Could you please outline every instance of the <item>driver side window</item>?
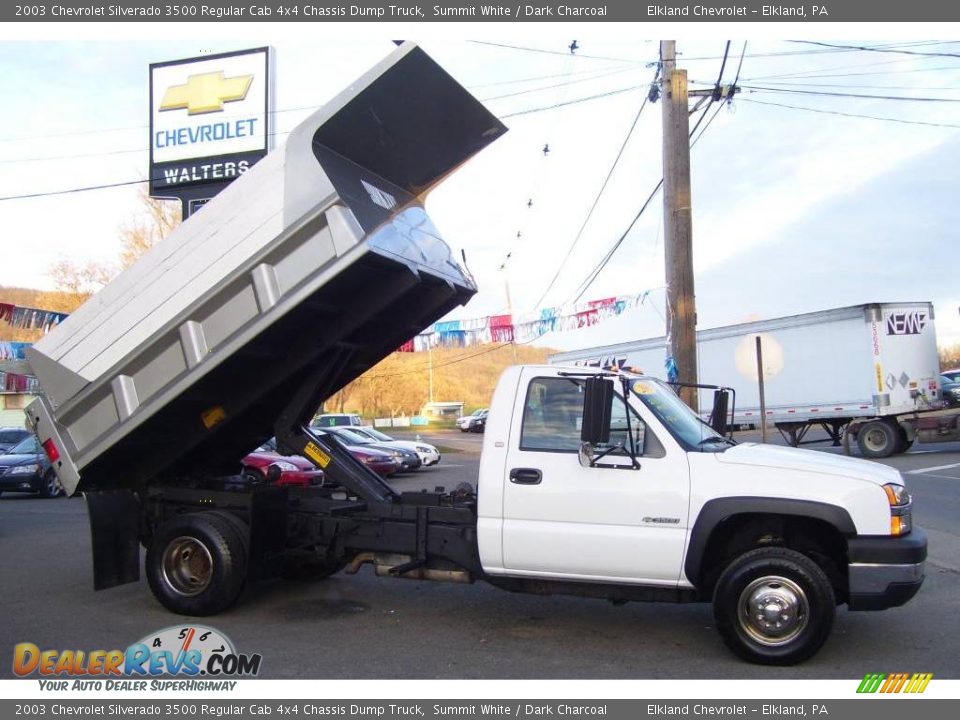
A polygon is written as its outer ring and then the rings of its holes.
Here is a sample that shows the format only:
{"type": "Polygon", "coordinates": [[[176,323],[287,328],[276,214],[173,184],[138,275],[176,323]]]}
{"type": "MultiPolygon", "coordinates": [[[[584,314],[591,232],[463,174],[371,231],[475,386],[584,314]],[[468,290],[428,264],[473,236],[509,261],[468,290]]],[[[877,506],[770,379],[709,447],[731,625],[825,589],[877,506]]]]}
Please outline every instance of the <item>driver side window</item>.
{"type": "MultiPolygon", "coordinates": [[[[583,381],[578,378],[550,377],[533,379],[528,387],[521,431],[520,450],[577,453],[581,443],[580,435],[583,411],[583,381]]],[[[630,427],[638,454],[650,457],[662,457],[664,453],[662,446],[645,425],[635,411],[630,409],[630,427]]],[[[619,395],[614,398],[611,416],[610,444],[629,448],[626,409],[622,399],[619,395]]],[[[617,450],[612,454],[625,456],[626,450],[617,450]]]]}

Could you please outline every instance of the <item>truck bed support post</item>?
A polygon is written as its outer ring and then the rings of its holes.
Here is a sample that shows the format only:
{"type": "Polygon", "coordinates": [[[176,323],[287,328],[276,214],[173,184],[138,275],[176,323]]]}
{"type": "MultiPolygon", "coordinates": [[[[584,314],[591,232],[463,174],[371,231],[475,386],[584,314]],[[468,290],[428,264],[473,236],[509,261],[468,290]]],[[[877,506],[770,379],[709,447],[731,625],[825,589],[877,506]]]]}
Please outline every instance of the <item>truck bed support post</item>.
{"type": "Polygon", "coordinates": [[[335,440],[326,436],[322,438],[311,432],[307,424],[312,413],[320,404],[317,387],[323,387],[323,380],[331,374],[338,373],[350,358],[350,351],[345,347],[334,361],[320,365],[308,374],[277,419],[274,429],[279,449],[303,456],[324,472],[329,472],[336,480],[368,502],[378,502],[391,503],[398,497],[395,491],[375,473],[363,465],[335,440]]]}

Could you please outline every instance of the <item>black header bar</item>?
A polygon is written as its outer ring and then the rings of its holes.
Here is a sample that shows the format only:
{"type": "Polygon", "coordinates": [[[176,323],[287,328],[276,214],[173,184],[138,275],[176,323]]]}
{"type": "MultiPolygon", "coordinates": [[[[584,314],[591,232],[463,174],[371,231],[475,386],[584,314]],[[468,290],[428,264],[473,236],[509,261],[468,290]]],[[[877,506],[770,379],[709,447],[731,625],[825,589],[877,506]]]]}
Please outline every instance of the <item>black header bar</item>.
{"type": "Polygon", "coordinates": [[[758,0],[703,0],[699,2],[646,2],[642,0],[573,0],[569,3],[550,0],[491,2],[472,2],[468,0],[447,0],[438,3],[379,0],[363,0],[355,4],[324,0],[175,0],[170,4],[145,0],[30,0],[23,4],[7,4],[0,7],[0,22],[197,22],[212,21],[312,23],[340,22],[753,22],[948,22],[960,20],[960,3],[931,0],[821,0],[817,2],[762,2],[758,0]]]}

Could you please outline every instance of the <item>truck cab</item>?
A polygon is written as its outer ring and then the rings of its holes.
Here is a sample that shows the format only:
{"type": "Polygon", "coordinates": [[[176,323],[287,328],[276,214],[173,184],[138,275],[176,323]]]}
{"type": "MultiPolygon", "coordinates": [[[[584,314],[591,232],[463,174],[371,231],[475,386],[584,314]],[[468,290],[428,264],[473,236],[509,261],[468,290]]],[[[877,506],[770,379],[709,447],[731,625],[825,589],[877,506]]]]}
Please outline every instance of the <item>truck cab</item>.
{"type": "Polygon", "coordinates": [[[668,386],[653,378],[553,366],[527,366],[507,369],[494,394],[481,461],[478,506],[479,552],[484,571],[492,577],[544,582],[603,584],[612,600],[618,587],[626,598],[714,601],[719,631],[737,653],[753,661],[793,663],[815,651],[827,636],[836,604],[847,603],[850,609],[880,609],[904,603],[921,587],[926,547],[925,534],[911,527],[911,503],[899,471],[876,463],[791,448],[732,442],[701,421],[668,386]],[[610,383],[598,407],[591,384],[610,383]],[[596,433],[592,442],[584,442],[584,431],[596,433]]]}

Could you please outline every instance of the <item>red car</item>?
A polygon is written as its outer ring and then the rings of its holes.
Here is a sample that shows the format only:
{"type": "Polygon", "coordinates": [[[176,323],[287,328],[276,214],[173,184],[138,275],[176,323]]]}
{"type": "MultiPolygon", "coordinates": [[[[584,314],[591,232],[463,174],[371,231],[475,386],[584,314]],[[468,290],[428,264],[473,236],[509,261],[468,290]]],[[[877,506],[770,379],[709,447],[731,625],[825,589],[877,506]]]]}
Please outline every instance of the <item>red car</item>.
{"type": "Polygon", "coordinates": [[[358,460],[383,477],[391,476],[397,472],[402,468],[402,463],[384,451],[371,448],[363,448],[356,446],[347,446],[347,450],[358,460]]]}
{"type": "MultiPolygon", "coordinates": [[[[280,475],[276,482],[277,485],[311,486],[323,486],[325,474],[306,459],[300,456],[282,456],[277,453],[276,439],[272,438],[242,460],[243,474],[253,480],[260,482],[266,481],[268,468],[272,465],[277,466],[280,475]]],[[[358,460],[383,477],[392,475],[402,468],[401,463],[385,452],[380,450],[355,447],[347,447],[348,451],[358,460]]]]}
{"type": "Polygon", "coordinates": [[[315,467],[311,462],[300,456],[281,456],[276,451],[276,441],[272,438],[242,459],[243,474],[253,480],[261,482],[266,480],[269,467],[274,464],[280,472],[276,485],[314,486],[321,486],[324,482],[324,475],[323,471],[315,467]]]}

